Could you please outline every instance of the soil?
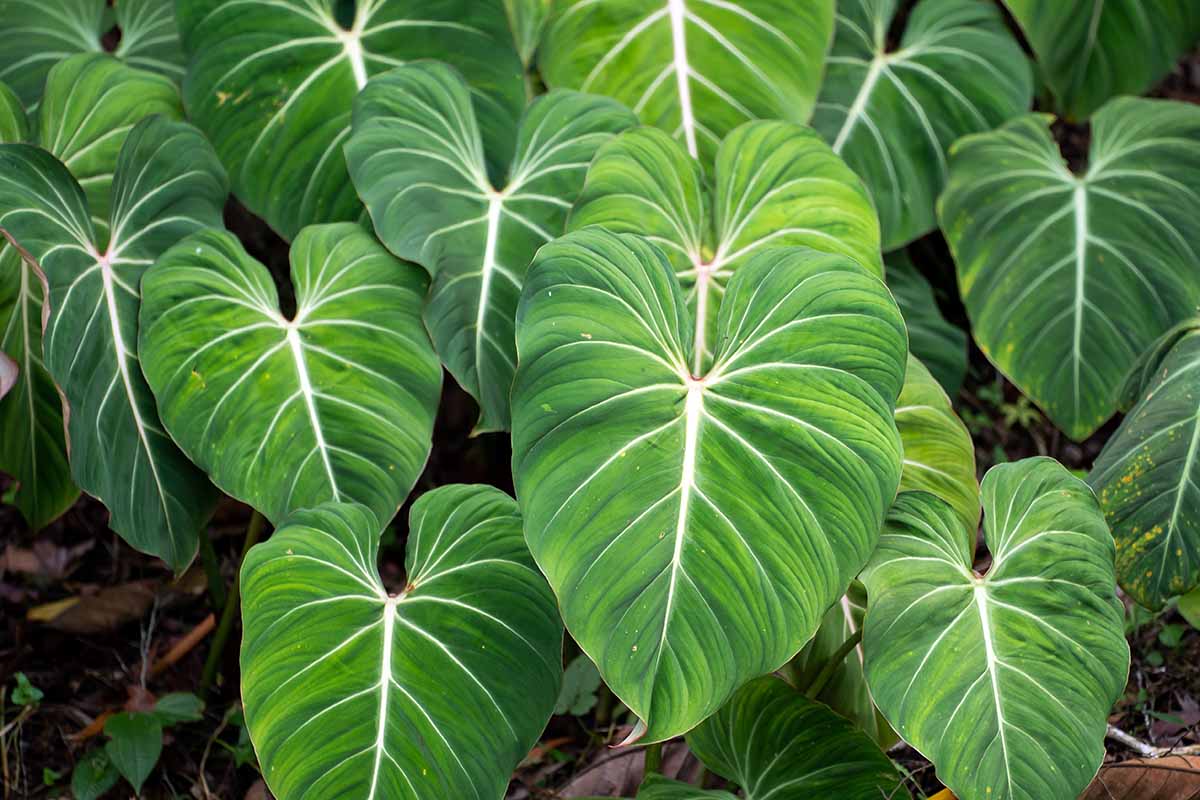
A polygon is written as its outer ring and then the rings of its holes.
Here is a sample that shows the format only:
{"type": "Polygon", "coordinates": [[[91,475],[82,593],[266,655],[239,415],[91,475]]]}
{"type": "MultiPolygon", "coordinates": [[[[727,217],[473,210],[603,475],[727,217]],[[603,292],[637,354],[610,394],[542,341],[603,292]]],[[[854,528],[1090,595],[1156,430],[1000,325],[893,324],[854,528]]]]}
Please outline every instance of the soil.
{"type": "MultiPolygon", "coordinates": [[[[173,664],[152,675],[154,663],[211,614],[203,572],[196,566],[176,580],[161,563],[131,549],[106,527],[107,513],[98,502],[86,497],[47,530],[35,535],[11,506],[0,506],[0,683],[12,689],[14,673],[23,672],[45,695],[37,709],[0,737],[5,799],[69,797],[65,787],[74,764],[105,737],[88,734],[91,723],[108,710],[146,707],[157,695],[198,689],[211,635],[173,664]],[[52,615],[46,605],[80,597],[78,604],[49,624],[29,618],[52,615]]],[[[1130,633],[1133,660],[1128,689],[1110,719],[1127,733],[1157,745],[1200,743],[1200,633],[1171,610],[1130,633]]],[[[237,723],[238,691],[235,630],[200,721],[170,728],[159,765],[142,793],[147,799],[181,796],[224,798],[267,797],[252,758],[240,764],[246,741],[237,723]]],[[[641,754],[607,748],[621,736],[622,716],[603,690],[597,712],[552,718],[540,746],[517,773],[510,791],[511,798],[576,796],[597,791],[596,786],[636,786],[641,754]]],[[[996,462],[1048,454],[1074,469],[1087,470],[1116,425],[1115,420],[1084,443],[1070,442],[1034,410],[1023,423],[1005,420],[1005,411],[1020,407],[1020,393],[971,345],[969,374],[955,405],[972,426],[980,474],[996,462]]],[[[447,483],[489,483],[511,493],[509,438],[502,435],[470,436],[477,412],[474,402],[447,375],[429,462],[412,496],[447,483]]],[[[968,324],[955,287],[954,268],[943,239],[935,233],[912,245],[913,259],[931,280],[947,318],[961,326],[968,324]]],[[[262,224],[231,200],[226,221],[253,254],[269,266],[286,291],[287,247],[262,224]]],[[[227,581],[233,578],[250,509],[226,500],[210,526],[215,550],[227,581]]],[[[1184,59],[1153,95],[1200,104],[1200,50],[1184,59]]],[[[382,550],[381,571],[387,584],[402,587],[407,507],[398,516],[382,550]]],[[[909,748],[893,754],[914,775],[913,785],[931,793],[941,787],[930,764],[909,748]]],[[[1073,166],[1086,161],[1087,129],[1056,126],[1065,155],[1073,166]]],[[[666,758],[669,772],[698,779],[700,767],[680,750],[666,758]]],[[[1110,759],[1121,760],[1135,755],[1109,741],[1110,759]]],[[[19,717],[10,703],[3,711],[0,729],[19,717]]],[[[116,788],[107,797],[129,797],[128,787],[116,788]]],[[[579,651],[568,640],[567,659],[579,651]]]]}

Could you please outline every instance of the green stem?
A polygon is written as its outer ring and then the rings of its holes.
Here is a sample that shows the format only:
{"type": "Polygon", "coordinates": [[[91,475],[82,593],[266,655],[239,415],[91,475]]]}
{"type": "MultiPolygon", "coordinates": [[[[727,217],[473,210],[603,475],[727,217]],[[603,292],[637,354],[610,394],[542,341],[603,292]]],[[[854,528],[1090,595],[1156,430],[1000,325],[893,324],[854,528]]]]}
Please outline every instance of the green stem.
{"type": "Polygon", "coordinates": [[[647,745],[645,752],[645,761],[644,774],[648,775],[652,773],[662,773],[662,742],[647,745]]]}
{"type": "Polygon", "coordinates": [[[804,693],[810,699],[816,699],[848,655],[861,643],[863,634],[861,628],[856,631],[844,642],[827,662],[804,693]]]}
{"type": "Polygon", "coordinates": [[[210,535],[206,531],[200,535],[199,554],[206,575],[211,606],[215,614],[224,608],[226,600],[226,591],[220,568],[220,564],[215,552],[210,535]]]}
{"type": "Polygon", "coordinates": [[[203,669],[199,693],[205,694],[212,685],[222,658],[225,645],[233,626],[234,619],[239,606],[240,566],[249,550],[257,541],[262,531],[264,519],[260,512],[254,511],[247,528],[238,569],[235,575],[203,669]]]}

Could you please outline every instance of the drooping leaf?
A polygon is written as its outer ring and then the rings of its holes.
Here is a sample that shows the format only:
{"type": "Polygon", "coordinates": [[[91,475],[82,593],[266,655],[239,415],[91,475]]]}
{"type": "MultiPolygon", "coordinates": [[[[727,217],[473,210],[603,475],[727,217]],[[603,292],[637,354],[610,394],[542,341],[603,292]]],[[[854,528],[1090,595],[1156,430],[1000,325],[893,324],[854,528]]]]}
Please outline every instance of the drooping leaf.
{"type": "Polygon", "coordinates": [[[877,550],[863,576],[869,592],[864,643],[867,676],[874,699],[900,735],[933,761],[940,779],[962,800],[1009,800],[1013,798],[1074,797],[1090,782],[1103,757],[1107,714],[1124,687],[1130,657],[1122,626],[1123,608],[1115,595],[1112,540],[1090,489],[1052,459],[1036,458],[994,467],[985,477],[982,486],[986,539],[993,561],[985,577],[972,571],[973,536],[947,504],[927,493],[903,493],[893,506],[877,550]]]}
{"type": "Polygon", "coordinates": [[[1169,334],[1134,381],[1139,399],[1099,455],[1087,480],[1098,496],[1117,544],[1117,577],[1123,589],[1141,605],[1159,611],[1169,598],[1184,594],[1200,584],[1200,332],[1192,328],[1169,334]]]}
{"type": "Polygon", "coordinates": [[[214,490],[161,429],[154,401],[137,362],[137,319],[141,276],[154,259],[180,238],[199,228],[220,225],[226,187],[224,175],[210,147],[193,127],[157,116],[142,121],[127,136],[115,166],[108,243],[103,245],[90,218],[84,192],[60,162],[43,149],[21,144],[0,146],[0,230],[26,252],[48,284],[50,308],[43,345],[46,368],[65,393],[73,479],[82,489],[101,499],[110,511],[110,527],[137,548],[161,557],[178,570],[187,565],[195,554],[198,534],[215,502],[214,490]]]}
{"type": "MultiPolygon", "coordinates": [[[[19,485],[13,500],[33,530],[42,528],[72,505],[79,494],[70,477],[60,395],[44,364],[42,348],[43,287],[32,266],[24,262],[8,241],[0,237],[0,349],[18,369],[18,380],[10,397],[0,403],[0,468],[13,476],[19,485]]],[[[50,70],[40,108],[37,143],[62,161],[86,192],[100,250],[106,241],[112,177],[122,143],[136,121],[155,112],[176,118],[183,114],[177,91],[165,78],[126,66],[103,54],[79,54],[65,59],[50,70]]],[[[29,141],[30,131],[14,95],[0,89],[0,142],[11,143],[29,141]]]]}
{"type": "Polygon", "coordinates": [[[143,369],[168,430],[184,451],[225,492],[253,506],[275,523],[293,511],[328,500],[362,503],[385,525],[410,491],[428,456],[441,382],[441,370],[419,317],[427,280],[418,267],[397,260],[355,224],[338,223],[304,229],[290,251],[297,309],[290,321],[281,314],[275,285],[267,269],[251,257],[231,233],[213,230],[196,233],[166,252],[144,278],[140,344],[143,369]]]}
{"type": "Polygon", "coordinates": [[[974,446],[969,431],[953,410],[949,397],[921,362],[910,354],[904,385],[896,405],[896,423],[903,444],[904,464],[899,491],[928,491],[951,505],[970,532],[977,529],[980,515],[978,483],[976,477],[974,446]]]}
{"type": "Polygon", "coordinates": [[[320,796],[348,800],[393,799],[500,798],[515,767],[535,743],[552,712],[561,679],[562,628],[551,592],[526,551],[515,502],[491,487],[457,485],[440,488],[422,496],[413,506],[407,547],[408,573],[405,590],[389,595],[376,573],[380,525],[361,505],[329,503],[294,514],[267,542],[252,549],[242,569],[244,634],[241,655],[246,720],[269,788],[281,800],[320,796]]]}
{"type": "Polygon", "coordinates": [[[746,680],[779,667],[797,651],[866,560],[899,480],[901,450],[892,415],[902,379],[905,350],[902,320],[882,281],[848,258],[797,248],[769,250],[751,259],[732,277],[719,316],[713,366],[696,377],[687,364],[698,325],[664,254],[646,240],[597,228],[571,233],[542,248],[530,271],[517,320],[519,367],[513,395],[514,475],[531,551],[559,597],[565,624],[615,692],[642,721],[630,738],[656,742],[687,730],[712,713],[746,680]]]}
{"type": "Polygon", "coordinates": [[[1174,66],[1177,59],[1200,40],[1200,6],[1192,0],[1107,0],[1004,0],[1033,48],[1041,74],[1055,96],[1060,114],[1079,120],[1086,118],[1113,96],[1144,94],[1174,66]]]}
{"type": "Polygon", "coordinates": [[[992,0],[920,0],[908,16],[898,49],[888,49],[888,34],[900,4],[895,0],[845,0],[839,4],[835,38],[812,123],[865,182],[873,196],[880,218],[884,250],[895,249],[936,228],[935,203],[947,177],[946,149],[962,135],[986,131],[1029,109],[1033,92],[1030,64],[992,0]]]}
{"type": "Polygon", "coordinates": [[[107,52],[101,38],[115,26],[119,31],[120,39],[112,55],[129,65],[161,74],[178,83],[183,77],[183,55],[175,23],[175,5],[173,0],[121,0],[111,8],[101,0],[0,0],[0,18],[4,23],[4,35],[0,40],[0,79],[10,84],[26,107],[33,107],[41,99],[48,72],[58,63],[74,54],[107,52]]]}
{"type": "Polygon", "coordinates": [[[110,762],[133,787],[135,794],[140,795],[142,787],[157,763],[162,750],[163,732],[161,723],[152,714],[124,712],[109,717],[104,726],[104,732],[109,738],[105,745],[105,752],[110,762]]]}
{"type": "Polygon", "coordinates": [[[940,312],[931,286],[903,250],[888,255],[886,259],[886,281],[904,316],[909,336],[910,352],[926,365],[951,398],[957,395],[967,371],[967,335],[962,329],[946,320],[940,312]]]}
{"type": "Polygon", "coordinates": [[[1061,158],[1044,116],[1031,115],[1015,119],[996,132],[965,137],[951,149],[951,176],[938,214],[957,263],[959,284],[976,339],[984,353],[1070,437],[1080,440],[1096,430],[1115,410],[1122,381],[1141,353],[1173,324],[1195,313],[1200,297],[1195,265],[1200,262],[1200,196],[1192,187],[1200,184],[1200,108],[1170,101],[1119,98],[1094,116],[1089,168],[1082,176],[1073,175],[1061,158]]]}
{"type": "Polygon", "coordinates": [[[708,768],[742,787],[746,800],[795,800],[826,796],[857,800],[874,800],[882,797],[909,798],[898,772],[878,746],[864,733],[823,704],[808,699],[776,676],[766,675],[751,682],[738,691],[722,709],[687,735],[688,745],[708,768]]]}
{"type": "Polygon", "coordinates": [[[631,113],[612,100],[560,89],[533,102],[519,124],[505,120],[506,134],[484,137],[471,105],[469,87],[446,65],[428,62],[399,68],[371,80],[355,102],[353,134],[345,150],[350,173],[383,242],[397,255],[424,265],[434,278],[425,318],[440,355],[459,383],[481,403],[481,417],[476,431],[506,430],[510,423],[509,396],[516,365],[513,322],[526,268],[538,247],[562,233],[568,211],[581,189],[588,164],[601,144],[636,122],[631,113]],[[490,140],[515,142],[515,153],[489,154],[484,143],[490,140]],[[492,185],[487,163],[509,163],[503,179],[492,185]]]}
{"type": "Polygon", "coordinates": [[[757,122],[739,127],[727,137],[717,154],[711,189],[699,164],[665,133],[645,127],[620,135],[601,148],[588,171],[586,184],[568,223],[570,231],[598,225],[618,233],[636,233],[663,247],[686,293],[688,307],[702,321],[688,360],[695,375],[701,374],[715,346],[718,311],[728,280],[753,254],[767,248],[799,245],[848,256],[881,276],[883,270],[879,247],[878,221],[866,191],[861,182],[811,129],[782,122],[757,122]]]}
{"type": "MultiPolygon", "coordinates": [[[[487,120],[485,135],[519,114],[524,98],[521,69],[502,0],[377,0],[356,2],[354,18],[343,28],[335,13],[336,0],[179,0],[179,28],[191,56],[183,92],[190,115],[205,130],[230,173],[238,199],[288,240],[307,224],[354,220],[363,214],[341,152],[350,131],[352,101],[371,76],[409,61],[428,58],[448,62],[464,75],[472,90],[477,113],[487,120]]],[[[511,152],[511,141],[488,141],[502,152],[511,152]]]]}
{"type": "Polygon", "coordinates": [[[803,4],[780,0],[612,0],[600,4],[591,0],[569,0],[556,5],[540,49],[539,66],[547,85],[610,95],[634,110],[645,124],[660,127],[677,140],[691,156],[710,166],[723,139],[743,122],[758,119],[780,119],[798,123],[807,122],[820,84],[824,59],[833,28],[834,0],[809,0],[803,4]]]}
{"type": "Polygon", "coordinates": [[[705,790],[684,782],[670,779],[656,773],[651,773],[646,776],[637,793],[636,800],[737,800],[736,796],[728,792],[720,790],[705,790]]]}
{"type": "MultiPolygon", "coordinates": [[[[827,611],[816,633],[789,665],[793,685],[800,691],[807,691],[846,641],[861,629],[866,608],[866,590],[858,581],[854,581],[842,598],[827,611]]],[[[860,643],[844,659],[815,698],[851,721],[882,748],[887,748],[896,742],[897,737],[886,720],[876,708],[870,694],[864,673],[862,648],[860,643]]]]}

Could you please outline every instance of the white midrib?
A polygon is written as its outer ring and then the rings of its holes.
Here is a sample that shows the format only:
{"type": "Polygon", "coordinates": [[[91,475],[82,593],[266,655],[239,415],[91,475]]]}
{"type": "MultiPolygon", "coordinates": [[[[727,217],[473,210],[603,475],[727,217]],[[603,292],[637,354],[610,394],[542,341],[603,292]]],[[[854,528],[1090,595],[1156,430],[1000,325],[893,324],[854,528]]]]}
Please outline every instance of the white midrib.
{"type": "Polygon", "coordinates": [[[998,662],[993,645],[985,585],[978,581],[974,587],[974,596],[981,622],[981,628],[985,649],[986,664],[991,681],[999,736],[1008,784],[1009,792],[1011,796],[1012,780],[1009,759],[1009,750],[1007,746],[1004,720],[1000,696],[997,667],[998,662]]]}
{"type": "Polygon", "coordinates": [[[691,492],[695,485],[695,469],[700,419],[703,413],[703,398],[704,382],[700,380],[689,380],[685,406],[685,437],[680,480],[680,499],[673,545],[670,575],[662,630],[656,657],[655,674],[663,652],[672,615],[684,540],[686,532],[691,492]]]}
{"type": "Polygon", "coordinates": [[[696,301],[693,370],[694,375],[700,375],[703,368],[703,358],[706,347],[706,338],[709,286],[712,272],[715,266],[702,264],[697,258],[695,262],[697,271],[696,284],[696,301]]]}
{"type": "Polygon", "coordinates": [[[382,760],[386,747],[386,735],[388,707],[392,672],[391,662],[394,625],[397,611],[396,607],[403,598],[399,596],[387,597],[384,609],[383,630],[381,647],[382,651],[379,686],[380,698],[378,710],[377,735],[375,745],[375,756],[371,783],[368,800],[372,800],[376,797],[382,760]]]}
{"type": "Polygon", "coordinates": [[[687,10],[683,0],[668,0],[668,5],[672,34],[674,69],[679,99],[682,127],[688,152],[694,158],[698,157],[695,119],[690,90],[690,68],[688,59],[685,27],[687,10]]]}
{"type": "Polygon", "coordinates": [[[341,500],[340,493],[329,457],[328,450],[316,406],[314,393],[308,372],[302,343],[300,339],[298,327],[294,322],[285,323],[287,340],[291,349],[299,383],[315,438],[331,488],[334,500],[341,500]]]}
{"type": "Polygon", "coordinates": [[[363,4],[350,30],[342,29],[335,20],[329,19],[325,21],[326,28],[342,43],[344,54],[351,67],[357,88],[361,91],[365,87],[368,78],[361,38],[363,30],[368,20],[369,4],[363,4]]]}
{"type": "Polygon", "coordinates": [[[1081,353],[1083,318],[1085,298],[1086,254],[1088,233],[1087,206],[1087,195],[1085,183],[1081,182],[1075,187],[1073,199],[1075,210],[1075,293],[1073,342],[1072,347],[1074,403],[1075,414],[1079,412],[1081,353]]]}
{"type": "Polygon", "coordinates": [[[833,152],[840,154],[850,134],[864,114],[871,94],[886,64],[885,57],[877,55],[871,62],[864,81],[851,106],[840,130],[832,146],[833,152]]]}
{"type": "Polygon", "coordinates": [[[483,379],[481,373],[482,353],[485,319],[489,303],[490,287],[496,264],[496,252],[504,195],[500,193],[490,192],[486,219],[487,225],[483,261],[481,268],[481,276],[475,334],[475,347],[476,379],[482,385],[483,379]]]}
{"type": "MultiPolygon", "coordinates": [[[[1200,448],[1200,409],[1198,409],[1194,420],[1192,435],[1184,461],[1184,465],[1177,487],[1177,492],[1170,519],[1167,528],[1168,537],[1172,537],[1175,535],[1186,489],[1191,479],[1190,474],[1200,448]]],[[[1170,538],[1167,541],[1163,548],[1163,559],[1160,568],[1160,577],[1164,572],[1170,552],[1170,538]]]]}
{"type": "Polygon", "coordinates": [[[146,427],[139,408],[129,368],[129,353],[122,336],[119,315],[116,302],[113,271],[109,258],[94,254],[95,259],[100,263],[103,287],[113,343],[116,354],[117,367],[138,434],[154,479],[168,531],[173,536],[172,520],[166,506],[166,495],[150,445],[146,432],[146,427]]]}

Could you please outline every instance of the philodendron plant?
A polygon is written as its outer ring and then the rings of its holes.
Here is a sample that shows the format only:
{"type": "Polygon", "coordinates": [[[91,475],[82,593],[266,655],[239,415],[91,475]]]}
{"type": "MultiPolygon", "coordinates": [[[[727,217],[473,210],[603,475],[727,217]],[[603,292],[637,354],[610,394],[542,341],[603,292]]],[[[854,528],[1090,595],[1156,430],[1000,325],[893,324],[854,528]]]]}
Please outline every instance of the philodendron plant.
{"type": "Polygon", "coordinates": [[[702,787],[648,774],[644,800],[906,797],[915,786],[884,752],[900,740],[921,752],[960,800],[1070,799],[1084,790],[1101,763],[1108,714],[1124,687],[1129,661],[1117,585],[1153,610],[1200,585],[1200,331],[1200,110],[1182,103],[1112,95],[1145,91],[1200,34],[1200,14],[1185,0],[1148,4],[993,0],[129,0],[0,0],[0,290],[0,467],[15,480],[5,494],[34,530],[54,522],[83,491],[103,502],[118,535],[181,573],[193,560],[223,494],[255,509],[240,577],[241,691],[247,728],[269,789],[281,800],[499,800],[558,703],[566,633],[622,704],[620,744],[653,747],[680,736],[713,777],[702,787]],[[962,387],[977,388],[985,356],[1076,441],[1127,410],[1085,481],[1049,457],[1000,464],[977,480],[977,444],[955,410],[962,387]],[[482,485],[440,485],[426,472],[444,382],[452,378],[477,401],[482,447],[511,447],[511,472],[482,485]],[[1060,152],[1049,114],[1030,113],[1038,75],[1042,109],[1092,124],[1088,164],[1076,173],[1060,152]],[[230,193],[285,242],[225,229],[230,193]],[[403,576],[377,567],[390,529],[403,538],[403,576]],[[942,228],[951,255],[934,264],[937,247],[903,247],[942,228]],[[264,519],[274,535],[253,544],[264,519]]]}

